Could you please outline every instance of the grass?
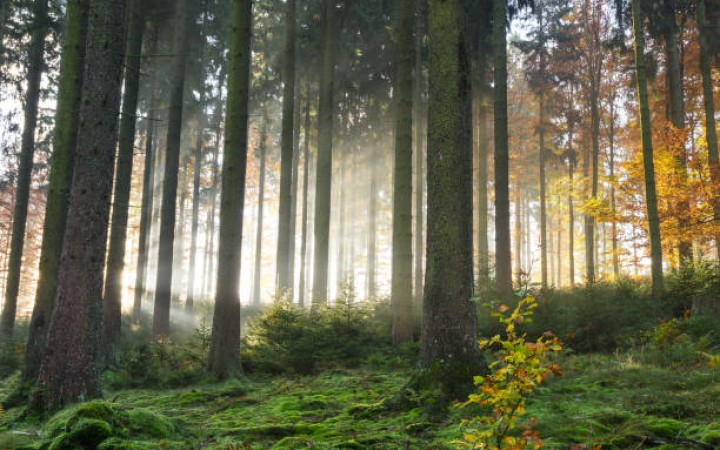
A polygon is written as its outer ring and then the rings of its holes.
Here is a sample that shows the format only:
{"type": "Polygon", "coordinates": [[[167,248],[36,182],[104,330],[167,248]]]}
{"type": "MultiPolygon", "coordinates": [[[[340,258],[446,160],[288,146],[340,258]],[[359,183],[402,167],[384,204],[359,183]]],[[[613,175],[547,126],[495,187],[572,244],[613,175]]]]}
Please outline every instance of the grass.
{"type": "MultiPolygon", "coordinates": [[[[449,443],[463,436],[461,421],[468,411],[454,409],[444,418],[427,418],[421,408],[405,411],[389,411],[373,407],[402,388],[409,375],[408,371],[362,368],[351,370],[328,370],[316,376],[260,376],[170,390],[124,390],[106,393],[106,400],[64,410],[44,423],[20,420],[21,409],[5,411],[0,418],[0,449],[24,448],[29,449],[259,449],[436,449],[453,448],[449,443]],[[98,432],[104,441],[99,447],[83,446],[82,439],[92,443],[97,437],[98,432]]],[[[564,357],[561,362],[567,376],[550,380],[539,388],[529,403],[528,417],[533,417],[547,448],[642,448],[636,436],[691,439],[720,447],[720,372],[703,366],[692,369],[670,369],[644,364],[636,353],[623,353],[614,355],[585,355],[564,357]]]]}

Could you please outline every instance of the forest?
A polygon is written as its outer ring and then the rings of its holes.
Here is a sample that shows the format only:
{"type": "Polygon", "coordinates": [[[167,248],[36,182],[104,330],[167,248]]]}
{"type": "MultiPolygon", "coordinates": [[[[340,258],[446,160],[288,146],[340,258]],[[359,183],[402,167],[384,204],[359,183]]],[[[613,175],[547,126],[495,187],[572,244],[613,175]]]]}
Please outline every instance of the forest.
{"type": "Polygon", "coordinates": [[[0,0],[0,450],[301,449],[720,449],[720,155],[717,135],[720,104],[720,0],[0,0]]]}

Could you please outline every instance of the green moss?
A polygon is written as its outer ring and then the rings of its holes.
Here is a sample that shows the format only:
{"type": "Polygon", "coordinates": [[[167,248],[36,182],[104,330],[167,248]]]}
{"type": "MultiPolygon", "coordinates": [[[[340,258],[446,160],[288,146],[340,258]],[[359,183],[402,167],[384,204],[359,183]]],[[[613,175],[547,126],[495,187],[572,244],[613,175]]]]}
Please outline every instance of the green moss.
{"type": "Polygon", "coordinates": [[[688,426],[684,423],[670,418],[648,418],[647,428],[652,436],[671,438],[669,437],[677,437],[688,426]]]}
{"type": "Polygon", "coordinates": [[[148,409],[142,408],[135,408],[127,412],[128,429],[135,434],[151,436],[157,438],[167,438],[174,432],[174,425],[165,417],[148,409]]]}
{"type": "Polygon", "coordinates": [[[112,435],[112,428],[107,422],[97,419],[80,418],[72,427],[68,432],[61,434],[54,439],[47,450],[73,450],[77,449],[90,450],[94,450],[105,440],[112,435]]]}
{"type": "Polygon", "coordinates": [[[43,428],[44,432],[53,436],[62,432],[66,432],[73,428],[74,424],[81,419],[94,419],[105,422],[112,425],[118,422],[118,415],[110,403],[102,401],[94,401],[78,405],[62,410],[54,415],[46,424],[43,428]]]}

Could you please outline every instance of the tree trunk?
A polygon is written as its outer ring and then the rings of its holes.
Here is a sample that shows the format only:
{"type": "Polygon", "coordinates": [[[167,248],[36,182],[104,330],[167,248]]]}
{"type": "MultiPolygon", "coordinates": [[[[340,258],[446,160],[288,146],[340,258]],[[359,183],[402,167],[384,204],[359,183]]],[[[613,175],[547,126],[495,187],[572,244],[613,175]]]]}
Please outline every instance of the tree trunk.
{"type": "Polygon", "coordinates": [[[286,0],[285,33],[283,75],[282,133],[281,138],[281,158],[279,208],[279,226],[276,258],[277,274],[277,289],[284,291],[292,289],[292,276],[289,272],[289,247],[294,241],[290,236],[291,208],[291,195],[293,148],[294,143],[293,128],[293,123],[295,103],[295,26],[296,4],[295,0],[286,0]]]}
{"type": "Polygon", "coordinates": [[[188,195],[188,181],[190,166],[190,155],[186,153],[181,158],[180,166],[178,174],[178,187],[179,193],[177,201],[177,211],[179,211],[179,216],[176,222],[173,240],[172,277],[171,290],[172,294],[171,307],[175,309],[179,308],[181,297],[183,290],[183,284],[186,280],[186,275],[184,271],[184,262],[185,250],[184,246],[186,217],[186,202],[188,195]]]}
{"type": "Polygon", "coordinates": [[[165,175],[162,199],[157,273],[153,322],[153,337],[169,336],[170,312],[172,291],[174,240],[175,236],[176,200],[177,194],[181,136],[183,113],[183,100],[188,42],[187,32],[188,26],[188,0],[178,0],[175,12],[175,29],[173,41],[173,50],[174,54],[170,76],[170,103],[168,115],[168,126],[165,162],[165,175]]]}
{"type": "Polygon", "coordinates": [[[409,0],[400,0],[397,4],[396,16],[397,24],[396,47],[397,62],[395,90],[395,152],[394,175],[392,248],[392,272],[391,295],[393,324],[392,333],[394,345],[413,341],[412,289],[412,195],[413,131],[413,83],[412,79],[413,61],[413,3],[409,0]]]}
{"type": "Polygon", "coordinates": [[[338,204],[336,209],[338,217],[338,229],[336,271],[336,283],[339,288],[345,275],[345,268],[344,264],[346,241],[347,237],[346,230],[346,209],[347,205],[346,196],[346,183],[347,185],[346,174],[347,156],[344,154],[340,154],[338,159],[339,173],[336,184],[337,194],[339,198],[338,204]]]}
{"type": "MultiPolygon", "coordinates": [[[[547,225],[546,188],[546,167],[545,144],[545,99],[544,92],[541,91],[538,98],[539,104],[539,127],[538,131],[539,141],[539,171],[540,203],[540,240],[541,262],[541,283],[542,287],[547,288],[548,284],[548,270],[547,225]]],[[[544,77],[544,63],[541,56],[541,77],[544,77]]]]}
{"type": "Polygon", "coordinates": [[[253,288],[253,306],[260,306],[261,294],[261,279],[262,257],[263,219],[263,213],[265,190],[265,185],[267,132],[267,108],[263,117],[263,122],[259,146],[259,157],[260,159],[258,205],[258,214],[255,245],[254,277],[253,288]]]}
{"type": "Polygon", "coordinates": [[[48,0],[35,0],[33,4],[33,22],[30,46],[28,52],[27,88],[24,107],[24,125],[21,139],[20,160],[17,178],[16,194],[13,215],[12,239],[8,264],[8,273],[6,281],[5,299],[0,320],[0,341],[8,340],[13,337],[20,283],[30,189],[32,179],[33,161],[38,110],[41,92],[41,80],[44,67],[44,59],[45,39],[49,31],[48,0]]]}
{"type": "Polygon", "coordinates": [[[429,381],[440,385],[446,398],[457,399],[464,398],[473,385],[473,377],[483,372],[483,361],[477,346],[475,305],[471,302],[473,278],[472,263],[472,163],[470,79],[462,0],[429,0],[429,65],[428,168],[428,213],[427,264],[420,360],[424,375],[429,381]]]}
{"type": "Polygon", "coordinates": [[[488,232],[488,139],[489,100],[487,73],[487,50],[481,47],[479,51],[478,72],[479,105],[478,114],[478,197],[478,208],[477,212],[478,222],[478,264],[479,278],[481,285],[488,285],[490,274],[490,266],[488,232]]]}
{"type": "Polygon", "coordinates": [[[367,298],[371,299],[376,297],[376,266],[377,214],[377,192],[378,174],[377,151],[374,145],[369,152],[369,161],[371,173],[368,215],[368,236],[367,259],[367,298]]]}
{"type": "Polygon", "coordinates": [[[78,120],[83,79],[86,43],[88,4],[88,0],[72,0],[67,3],[66,24],[61,63],[58,98],[55,120],[55,133],[54,138],[39,268],[39,279],[25,354],[25,365],[22,376],[25,381],[36,381],[45,348],[47,334],[53,310],[58,280],[58,273],[67,217],[68,199],[72,178],[74,154],[77,140],[78,120]]]}
{"type": "Polygon", "coordinates": [[[252,0],[233,0],[231,38],[230,45],[228,81],[228,91],[223,168],[219,239],[222,244],[219,248],[219,260],[217,278],[217,292],[214,311],[213,326],[208,366],[211,373],[218,377],[225,377],[241,371],[239,351],[240,337],[240,305],[239,292],[245,176],[247,163],[248,104],[251,60],[251,40],[252,0]]]}
{"type": "Polygon", "coordinates": [[[612,258],[613,274],[615,281],[620,278],[618,239],[616,202],[615,181],[615,92],[614,90],[610,100],[610,108],[609,112],[610,116],[609,131],[609,171],[611,183],[610,190],[610,205],[612,217],[611,230],[612,252],[612,258]]]}
{"type": "MultiPolygon", "coordinates": [[[[192,317],[195,295],[196,264],[199,226],[200,200],[200,184],[203,161],[204,120],[200,118],[197,135],[197,142],[194,151],[193,196],[191,226],[191,240],[190,255],[185,310],[188,316],[192,317]]],[[[205,99],[201,99],[202,104],[205,99]]]]}
{"type": "Polygon", "coordinates": [[[306,260],[307,248],[308,208],[309,178],[310,154],[309,150],[310,136],[310,92],[309,83],[306,89],[306,100],[304,126],[303,169],[303,197],[301,224],[301,247],[299,283],[299,297],[298,299],[300,307],[305,307],[306,283],[306,269],[308,265],[306,260]]]}
{"type": "Polygon", "coordinates": [[[333,141],[334,49],[336,43],[334,33],[334,18],[335,0],[322,0],[322,48],[320,76],[320,83],[318,154],[316,172],[314,241],[315,247],[314,255],[313,286],[312,302],[314,306],[327,304],[329,239],[330,225],[331,191],[332,152],[333,141]]]}
{"type": "Polygon", "coordinates": [[[632,6],[635,53],[636,79],[639,100],[643,162],[645,180],[647,212],[651,252],[651,270],[653,286],[653,295],[657,296],[664,291],[661,238],[657,205],[653,155],[652,133],[648,98],[645,59],[644,53],[645,49],[645,42],[641,9],[641,0],[633,0],[632,6]]]}
{"type": "MultiPolygon", "coordinates": [[[[295,284],[295,262],[296,246],[297,224],[297,216],[298,200],[297,196],[299,179],[300,139],[301,107],[300,102],[301,100],[298,94],[296,106],[294,106],[293,123],[294,145],[292,163],[292,173],[290,227],[289,233],[290,239],[288,250],[288,282],[291,289],[294,292],[295,284]]],[[[291,299],[294,299],[295,295],[292,291],[291,299]]],[[[299,90],[296,85],[296,91],[299,92],[299,90]]]]}
{"type": "Polygon", "coordinates": [[[117,157],[110,236],[106,272],[105,290],[103,300],[103,329],[102,356],[106,364],[116,365],[119,361],[119,352],[121,328],[121,312],[123,292],[123,273],[125,266],[125,252],[134,151],[142,45],[145,24],[141,0],[132,0],[129,5],[127,48],[125,67],[125,84],[123,92],[122,108],[119,128],[119,141],[117,157]]]}
{"type": "Polygon", "coordinates": [[[494,132],[495,154],[494,164],[495,176],[495,213],[496,269],[496,288],[505,295],[512,291],[512,273],[510,227],[509,188],[509,159],[508,136],[507,97],[507,54],[506,31],[507,0],[493,0],[493,20],[494,70],[494,132]]]}
{"type": "Polygon", "coordinates": [[[522,230],[523,226],[522,213],[523,206],[522,197],[522,190],[518,182],[515,187],[515,210],[514,237],[513,235],[515,249],[516,275],[516,284],[521,287],[522,281],[522,276],[524,269],[524,262],[522,256],[522,230]]]}
{"type": "Polygon", "coordinates": [[[570,287],[574,287],[575,283],[575,269],[574,246],[574,224],[575,220],[574,213],[574,172],[575,164],[574,157],[571,155],[568,162],[568,177],[569,181],[568,204],[568,265],[569,263],[568,271],[570,287]]]}
{"type": "Polygon", "coordinates": [[[421,306],[423,297],[423,234],[424,216],[423,212],[424,200],[424,169],[423,165],[424,133],[422,94],[424,86],[422,68],[422,42],[424,35],[425,12],[423,6],[425,1],[419,1],[417,5],[417,20],[415,36],[415,77],[413,106],[415,110],[415,153],[414,157],[415,185],[415,210],[414,249],[414,301],[417,306],[421,306]]]}
{"type": "Polygon", "coordinates": [[[90,4],[83,90],[74,170],[62,257],[59,269],[57,295],[47,341],[47,346],[39,374],[39,388],[32,404],[52,410],[82,399],[86,400],[101,396],[99,354],[101,331],[101,301],[109,215],[119,112],[125,40],[117,37],[125,35],[126,2],[122,0],[91,0],[90,4]]]}

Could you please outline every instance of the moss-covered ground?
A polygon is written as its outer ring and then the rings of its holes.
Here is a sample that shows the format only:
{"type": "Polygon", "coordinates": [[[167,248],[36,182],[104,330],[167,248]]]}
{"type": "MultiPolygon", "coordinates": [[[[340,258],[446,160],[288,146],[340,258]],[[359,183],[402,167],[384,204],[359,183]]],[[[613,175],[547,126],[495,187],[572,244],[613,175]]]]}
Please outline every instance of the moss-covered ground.
{"type": "MultiPolygon", "coordinates": [[[[221,383],[200,385],[174,390],[126,390],[106,393],[106,399],[65,409],[47,420],[22,419],[22,408],[3,411],[0,420],[0,449],[224,449],[404,449],[434,449],[453,448],[451,442],[461,437],[463,432],[461,421],[468,411],[451,409],[447,415],[429,417],[421,407],[403,411],[378,407],[384,400],[400,390],[408,380],[409,371],[361,368],[352,370],[329,370],[314,376],[250,377],[221,383]]],[[[693,448],[695,441],[720,449],[720,371],[703,366],[671,369],[645,365],[631,354],[570,356],[561,361],[566,374],[563,378],[551,379],[539,388],[530,401],[528,417],[533,417],[547,448],[645,448],[658,441],[641,442],[641,436],[670,439],[664,448],[693,448]]],[[[12,383],[5,380],[2,390],[12,383]]]]}

